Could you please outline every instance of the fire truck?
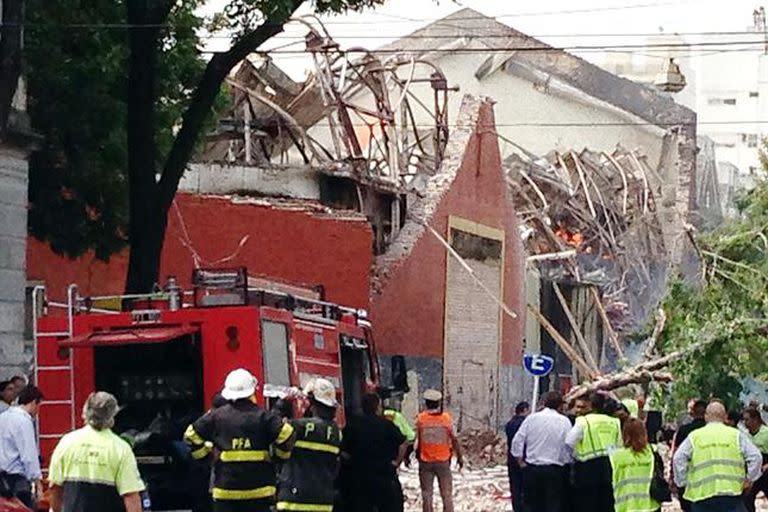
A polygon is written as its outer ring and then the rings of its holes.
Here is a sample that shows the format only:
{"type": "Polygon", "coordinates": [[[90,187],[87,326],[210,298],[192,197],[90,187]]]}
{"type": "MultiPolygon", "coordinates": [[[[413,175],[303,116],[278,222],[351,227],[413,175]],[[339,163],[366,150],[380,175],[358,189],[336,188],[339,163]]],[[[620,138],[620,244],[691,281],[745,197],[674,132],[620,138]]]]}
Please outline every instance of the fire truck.
{"type": "Polygon", "coordinates": [[[194,270],[192,290],[182,291],[172,276],[162,291],[143,295],[80,297],[76,284],[68,287],[66,304],[49,301],[43,286],[33,290],[35,349],[34,379],[46,396],[36,425],[45,466],[58,440],[66,433],[81,426],[80,410],[89,394],[97,389],[115,394],[122,408],[116,419],[115,431],[133,442],[137,460],[155,510],[194,510],[208,489],[208,466],[192,462],[181,438],[187,425],[208,409],[230,370],[241,367],[248,369],[259,379],[258,402],[269,408],[293,389],[302,387],[313,377],[323,377],[336,384],[340,404],[338,421],[360,410],[363,393],[373,390],[393,392],[406,386],[403,357],[395,356],[392,361],[394,385],[386,388],[381,385],[378,361],[366,312],[325,301],[321,288],[298,287],[266,279],[249,277],[245,268],[194,270]]]}

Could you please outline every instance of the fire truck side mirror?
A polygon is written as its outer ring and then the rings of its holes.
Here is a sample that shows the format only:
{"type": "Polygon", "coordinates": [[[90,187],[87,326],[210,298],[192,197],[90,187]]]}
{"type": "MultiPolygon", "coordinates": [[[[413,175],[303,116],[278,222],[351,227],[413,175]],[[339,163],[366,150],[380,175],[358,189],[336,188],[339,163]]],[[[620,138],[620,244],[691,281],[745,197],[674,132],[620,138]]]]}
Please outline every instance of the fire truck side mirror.
{"type": "Polygon", "coordinates": [[[391,365],[392,385],[394,390],[400,392],[407,393],[409,390],[407,375],[407,368],[405,358],[403,355],[396,355],[391,357],[391,365]]]}

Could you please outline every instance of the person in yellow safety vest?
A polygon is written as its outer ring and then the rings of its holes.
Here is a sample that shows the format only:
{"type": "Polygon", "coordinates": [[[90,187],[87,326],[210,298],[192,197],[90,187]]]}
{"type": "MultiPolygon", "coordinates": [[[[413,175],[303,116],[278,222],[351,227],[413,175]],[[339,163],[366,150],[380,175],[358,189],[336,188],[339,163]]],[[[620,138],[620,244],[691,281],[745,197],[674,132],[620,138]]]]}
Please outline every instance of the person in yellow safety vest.
{"type": "Polygon", "coordinates": [[[753,482],[760,478],[762,459],[761,453],[745,433],[724,424],[727,418],[727,412],[722,403],[712,402],[706,407],[705,418],[707,425],[692,432],[678,448],[673,458],[675,484],[679,487],[685,487],[684,497],[692,503],[692,512],[740,512],[745,510],[742,500],[742,492],[750,488],[753,482]]]}
{"type": "Polygon", "coordinates": [[[116,397],[106,392],[94,392],[85,401],[82,415],[86,425],[82,428],[66,434],[58,443],[51,458],[48,479],[50,486],[50,508],[53,512],[112,511],[142,512],[141,492],[146,488],[140,476],[135,457],[129,444],[111,431],[119,409],[116,397]]]}
{"type": "Polygon", "coordinates": [[[635,418],[628,418],[625,423],[623,429],[623,437],[624,447],[612,452],[610,456],[615,507],[615,512],[656,512],[660,510],[661,504],[652,498],[650,492],[652,480],[658,464],[663,474],[663,463],[660,458],[649,445],[645,426],[643,422],[635,418]]]}
{"type": "Polygon", "coordinates": [[[204,458],[213,448],[220,452],[214,467],[213,499],[215,512],[270,512],[276,493],[276,477],[270,454],[270,447],[274,447],[275,457],[288,459],[294,440],[294,430],[290,423],[284,422],[279,416],[266,411],[254,402],[258,381],[250,372],[244,369],[237,369],[228,374],[221,395],[228,403],[205,414],[188,427],[184,437],[191,448],[193,457],[197,459],[204,458]]]}
{"type": "Polygon", "coordinates": [[[620,420],[608,414],[611,400],[608,396],[599,392],[593,392],[589,398],[591,411],[584,415],[576,418],[575,424],[566,437],[565,442],[572,450],[575,461],[573,472],[574,507],[577,511],[592,512],[613,512],[614,508],[609,451],[622,445],[620,420]]]}
{"type": "Polygon", "coordinates": [[[629,413],[630,418],[639,418],[639,413],[640,409],[638,400],[633,398],[626,398],[621,400],[621,404],[624,405],[629,413]]]}

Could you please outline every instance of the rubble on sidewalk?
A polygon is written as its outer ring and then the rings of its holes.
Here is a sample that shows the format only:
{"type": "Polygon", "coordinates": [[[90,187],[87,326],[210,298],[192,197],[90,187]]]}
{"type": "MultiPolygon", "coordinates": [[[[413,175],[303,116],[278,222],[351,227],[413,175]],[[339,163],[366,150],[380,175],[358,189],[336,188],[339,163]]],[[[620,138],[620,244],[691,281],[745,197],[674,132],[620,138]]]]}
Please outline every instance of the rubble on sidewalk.
{"type": "MultiPolygon", "coordinates": [[[[460,471],[454,466],[454,509],[458,512],[512,512],[506,464],[480,469],[470,469],[466,468],[460,471]]],[[[405,498],[405,512],[421,512],[421,498],[417,464],[413,464],[411,468],[402,468],[400,472],[400,478],[405,498]]],[[[681,510],[677,501],[663,505],[662,512],[677,512],[681,510]]],[[[757,501],[757,510],[761,512],[768,512],[768,500],[760,497],[757,501]]],[[[442,510],[437,483],[435,481],[434,500],[435,510],[442,510]]]]}
{"type": "Polygon", "coordinates": [[[483,431],[473,429],[459,434],[458,437],[462,448],[467,468],[474,469],[488,468],[506,464],[507,459],[506,448],[506,440],[496,432],[490,431],[483,431]]]}

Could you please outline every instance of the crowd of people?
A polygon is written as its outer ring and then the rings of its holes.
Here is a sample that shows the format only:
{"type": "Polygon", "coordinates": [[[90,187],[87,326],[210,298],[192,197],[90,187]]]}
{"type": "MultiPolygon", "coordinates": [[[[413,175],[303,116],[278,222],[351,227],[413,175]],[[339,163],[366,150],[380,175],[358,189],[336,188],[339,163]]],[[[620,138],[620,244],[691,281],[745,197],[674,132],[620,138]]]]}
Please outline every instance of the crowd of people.
{"type": "Polygon", "coordinates": [[[673,463],[667,475],[661,456],[649,441],[661,436],[647,424],[639,402],[631,398],[620,400],[611,394],[595,392],[566,405],[558,392],[544,394],[541,409],[532,413],[529,403],[523,401],[515,407],[514,414],[506,426],[510,488],[514,512],[656,512],[676,494],[684,512],[754,512],[757,493],[768,491],[768,430],[755,403],[739,414],[728,411],[720,400],[694,400],[689,403],[689,416],[668,439],[673,463]]]}
{"type": "MultiPolygon", "coordinates": [[[[395,408],[385,408],[378,393],[362,395],[361,411],[345,410],[346,422],[342,430],[337,421],[340,414],[336,388],[329,380],[314,378],[302,392],[294,392],[268,409],[257,403],[258,380],[244,368],[229,373],[222,390],[213,400],[211,409],[189,425],[184,436],[191,460],[211,468],[207,503],[202,503],[195,509],[222,512],[294,511],[403,512],[404,498],[398,475],[399,466],[410,463],[414,453],[418,461],[424,512],[434,511],[433,488],[436,479],[445,512],[453,512],[451,461],[455,457],[460,467],[464,463],[451,416],[442,409],[442,394],[435,389],[424,392],[424,409],[415,420],[415,427],[395,408]]],[[[112,431],[120,408],[114,395],[99,390],[88,397],[81,412],[84,426],[63,436],[54,449],[49,466],[47,498],[52,512],[141,512],[148,509],[147,493],[130,442],[112,431]]],[[[31,509],[42,497],[40,457],[35,434],[34,420],[44,396],[34,385],[27,385],[15,396],[7,395],[9,407],[0,414],[0,489],[5,497],[15,497],[31,509]]]]}
{"type": "MultiPolygon", "coordinates": [[[[248,371],[240,368],[230,373],[210,410],[189,425],[184,436],[191,460],[211,469],[207,506],[216,512],[301,511],[330,512],[403,512],[404,498],[397,468],[417,457],[423,512],[435,511],[434,492],[436,480],[444,512],[453,512],[452,460],[463,466],[463,455],[449,414],[443,410],[441,392],[430,389],[423,394],[423,410],[412,425],[397,408],[387,407],[375,392],[362,395],[360,411],[345,410],[345,427],[339,425],[338,391],[330,381],[316,377],[301,392],[295,391],[268,409],[257,403],[258,380],[248,371]]],[[[768,491],[768,431],[757,403],[738,413],[729,412],[720,400],[691,400],[688,417],[667,440],[671,451],[671,466],[667,474],[660,454],[649,440],[665,442],[664,437],[652,429],[640,403],[632,398],[621,400],[608,393],[595,392],[566,405],[559,392],[546,393],[535,412],[527,402],[519,403],[506,427],[510,486],[514,512],[657,512],[675,493],[684,512],[753,512],[758,493],[768,491]]],[[[85,426],[62,437],[50,458],[47,496],[52,512],[144,511],[147,506],[145,487],[129,442],[112,431],[120,408],[114,395],[95,391],[86,400],[81,414],[85,426]]],[[[13,496],[32,509],[41,497],[42,474],[34,421],[44,397],[39,388],[18,379],[0,384],[3,407],[0,416],[0,494],[13,496]]]]}

